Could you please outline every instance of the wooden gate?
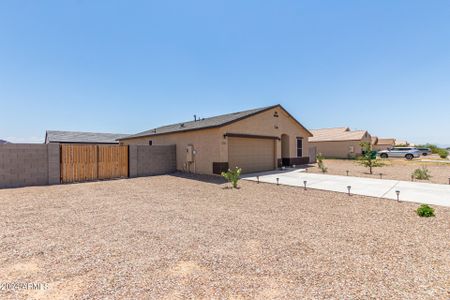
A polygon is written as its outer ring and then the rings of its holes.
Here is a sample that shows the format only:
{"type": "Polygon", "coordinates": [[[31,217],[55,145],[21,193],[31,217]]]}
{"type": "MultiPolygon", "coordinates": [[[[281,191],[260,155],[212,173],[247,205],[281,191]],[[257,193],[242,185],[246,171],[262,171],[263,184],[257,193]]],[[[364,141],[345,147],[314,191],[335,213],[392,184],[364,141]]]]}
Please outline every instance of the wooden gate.
{"type": "Polygon", "coordinates": [[[61,161],[61,182],[65,183],[89,181],[94,180],[128,177],[128,146],[110,145],[89,145],[67,144],[60,145],[61,161]]]}

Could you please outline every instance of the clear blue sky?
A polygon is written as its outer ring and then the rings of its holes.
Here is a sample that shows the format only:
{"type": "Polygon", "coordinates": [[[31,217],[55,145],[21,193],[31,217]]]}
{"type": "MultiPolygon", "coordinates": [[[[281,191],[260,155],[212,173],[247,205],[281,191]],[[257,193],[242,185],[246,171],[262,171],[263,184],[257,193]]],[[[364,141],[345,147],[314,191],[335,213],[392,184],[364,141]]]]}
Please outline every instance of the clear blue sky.
{"type": "Polygon", "coordinates": [[[21,142],[41,142],[46,129],[133,133],[169,123],[191,120],[194,113],[202,117],[280,103],[308,128],[343,126],[368,130],[374,135],[406,139],[413,142],[431,142],[450,145],[450,4],[449,0],[305,1],[213,1],[102,1],[92,0],[66,1],[1,0],[0,8],[0,138],[21,142]]]}

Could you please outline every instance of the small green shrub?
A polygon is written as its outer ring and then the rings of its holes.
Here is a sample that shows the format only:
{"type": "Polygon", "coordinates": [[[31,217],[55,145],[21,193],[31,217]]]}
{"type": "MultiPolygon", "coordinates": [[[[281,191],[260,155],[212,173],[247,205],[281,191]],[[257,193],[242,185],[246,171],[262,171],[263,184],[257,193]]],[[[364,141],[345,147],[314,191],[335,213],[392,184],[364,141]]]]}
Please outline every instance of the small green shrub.
{"type": "Polygon", "coordinates": [[[237,185],[240,178],[240,176],[242,169],[237,167],[233,170],[230,170],[230,169],[226,172],[222,172],[221,175],[223,177],[229,182],[231,183],[233,188],[237,188],[239,186],[237,185]]]}
{"type": "Polygon", "coordinates": [[[439,149],[438,152],[437,152],[440,157],[440,158],[445,159],[448,157],[449,153],[447,150],[443,149],[439,149]]]}
{"type": "Polygon", "coordinates": [[[433,217],[435,216],[434,211],[434,209],[428,205],[424,204],[422,204],[418,209],[417,207],[416,213],[421,217],[433,217]]]}
{"type": "Polygon", "coordinates": [[[428,180],[432,177],[429,173],[429,171],[426,167],[422,167],[415,170],[412,175],[413,177],[414,178],[418,180],[428,180]]]}
{"type": "Polygon", "coordinates": [[[324,159],[323,155],[320,153],[318,153],[316,157],[318,165],[318,166],[324,174],[325,173],[326,173],[328,169],[325,165],[323,161],[324,159]]]}

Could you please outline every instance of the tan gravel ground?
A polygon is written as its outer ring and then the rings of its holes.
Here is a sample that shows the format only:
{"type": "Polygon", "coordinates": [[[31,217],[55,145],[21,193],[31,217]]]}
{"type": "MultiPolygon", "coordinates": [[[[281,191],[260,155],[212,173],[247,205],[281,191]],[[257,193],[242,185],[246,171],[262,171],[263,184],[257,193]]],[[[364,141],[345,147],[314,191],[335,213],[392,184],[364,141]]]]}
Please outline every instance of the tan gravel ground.
{"type": "Polygon", "coordinates": [[[240,299],[244,298],[351,299],[377,298],[382,299],[448,299],[450,295],[450,208],[436,207],[436,218],[419,218],[414,211],[417,205],[330,192],[247,182],[241,182],[242,188],[238,190],[226,189],[221,180],[202,177],[189,178],[184,175],[176,175],[67,185],[0,190],[0,283],[17,282],[48,282],[48,289],[39,291],[0,291],[0,299],[160,299],[191,298],[240,299]]]}
{"type": "MultiPolygon", "coordinates": [[[[358,164],[356,160],[338,159],[325,159],[324,162],[328,170],[327,174],[336,175],[346,175],[346,171],[349,170],[349,175],[351,176],[375,178],[380,178],[380,174],[381,172],[384,179],[390,179],[411,181],[411,176],[415,169],[420,168],[423,166],[428,168],[430,175],[432,176],[430,180],[422,180],[419,182],[431,183],[448,184],[450,176],[450,163],[424,162],[417,160],[408,161],[404,159],[399,159],[382,159],[386,164],[386,166],[379,168],[375,168],[373,176],[370,174],[368,169],[358,164]]],[[[308,172],[319,173],[323,173],[314,163],[308,170],[308,172]]]]}

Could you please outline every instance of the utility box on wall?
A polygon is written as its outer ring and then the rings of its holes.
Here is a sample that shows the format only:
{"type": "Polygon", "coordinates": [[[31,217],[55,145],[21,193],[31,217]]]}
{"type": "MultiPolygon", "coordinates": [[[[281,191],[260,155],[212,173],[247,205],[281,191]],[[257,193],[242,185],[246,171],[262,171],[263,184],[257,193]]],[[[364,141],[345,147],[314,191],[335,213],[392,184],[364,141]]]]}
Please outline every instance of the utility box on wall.
{"type": "Polygon", "coordinates": [[[194,154],[195,154],[194,150],[193,145],[188,145],[186,148],[186,162],[193,162],[194,160],[194,154]]]}

